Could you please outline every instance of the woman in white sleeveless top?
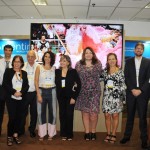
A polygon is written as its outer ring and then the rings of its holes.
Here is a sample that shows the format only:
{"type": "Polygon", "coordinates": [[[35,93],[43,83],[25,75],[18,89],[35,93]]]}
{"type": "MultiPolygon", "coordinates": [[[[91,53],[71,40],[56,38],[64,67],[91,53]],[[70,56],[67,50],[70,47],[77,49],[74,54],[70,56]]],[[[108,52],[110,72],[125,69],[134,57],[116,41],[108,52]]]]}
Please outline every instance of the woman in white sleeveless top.
{"type": "Polygon", "coordinates": [[[37,95],[37,101],[38,119],[38,124],[39,122],[38,129],[38,134],[40,138],[38,139],[42,141],[45,135],[47,135],[47,129],[48,131],[48,140],[52,140],[53,136],[56,135],[56,98],[55,79],[55,67],[53,66],[55,62],[55,55],[51,52],[45,52],[42,59],[43,64],[37,67],[35,74],[35,83],[37,95]],[[46,116],[47,112],[46,110],[47,106],[48,104],[48,117],[46,116]],[[47,123],[47,119],[48,121],[48,126],[47,123]]]}

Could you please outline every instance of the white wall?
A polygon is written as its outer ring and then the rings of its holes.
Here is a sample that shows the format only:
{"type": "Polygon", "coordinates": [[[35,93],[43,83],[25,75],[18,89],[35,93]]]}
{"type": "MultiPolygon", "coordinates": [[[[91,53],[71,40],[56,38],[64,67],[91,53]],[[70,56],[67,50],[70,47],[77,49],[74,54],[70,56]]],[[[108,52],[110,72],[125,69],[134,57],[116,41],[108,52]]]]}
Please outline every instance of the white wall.
{"type": "Polygon", "coordinates": [[[0,20],[0,35],[30,35],[30,24],[33,23],[105,23],[120,24],[124,24],[125,36],[145,37],[150,37],[150,33],[149,30],[150,26],[150,22],[144,22],[126,21],[118,21],[94,20],[77,20],[69,19],[71,20],[61,19],[38,19],[10,19],[8,20],[0,20]]]}

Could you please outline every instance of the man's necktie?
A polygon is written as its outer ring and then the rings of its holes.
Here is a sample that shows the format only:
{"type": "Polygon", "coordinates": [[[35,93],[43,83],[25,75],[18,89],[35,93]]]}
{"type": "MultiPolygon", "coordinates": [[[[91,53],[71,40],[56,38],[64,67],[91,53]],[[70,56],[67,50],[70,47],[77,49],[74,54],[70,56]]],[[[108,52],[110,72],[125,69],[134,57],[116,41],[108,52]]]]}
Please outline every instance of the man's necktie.
{"type": "Polygon", "coordinates": [[[9,68],[9,65],[10,61],[6,61],[6,68],[9,68]]]}

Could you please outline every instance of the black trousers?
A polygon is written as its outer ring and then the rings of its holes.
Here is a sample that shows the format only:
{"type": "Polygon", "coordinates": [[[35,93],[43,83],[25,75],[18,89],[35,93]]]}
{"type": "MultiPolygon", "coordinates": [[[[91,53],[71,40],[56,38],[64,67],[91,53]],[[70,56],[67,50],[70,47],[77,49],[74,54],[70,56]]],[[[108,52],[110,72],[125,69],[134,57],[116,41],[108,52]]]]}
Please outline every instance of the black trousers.
{"type": "Polygon", "coordinates": [[[7,131],[7,136],[12,137],[14,133],[19,133],[20,126],[21,120],[22,122],[23,112],[23,100],[17,100],[10,98],[6,100],[6,102],[8,113],[8,118],[9,116],[8,120],[7,131]]]}
{"type": "Polygon", "coordinates": [[[24,133],[25,131],[26,118],[28,114],[28,109],[30,112],[30,123],[29,128],[28,128],[30,132],[31,132],[35,131],[36,127],[37,119],[37,103],[36,92],[27,92],[27,93],[23,102],[23,107],[24,111],[23,112],[23,116],[20,129],[20,133],[24,133]]]}
{"type": "Polygon", "coordinates": [[[5,107],[5,92],[1,85],[0,86],[0,133],[1,135],[2,126],[4,113],[5,107]]]}
{"type": "Polygon", "coordinates": [[[127,121],[124,135],[125,137],[130,138],[130,137],[132,134],[134,122],[134,119],[136,110],[137,110],[139,118],[139,125],[140,133],[141,131],[140,137],[142,141],[142,142],[146,142],[148,138],[147,131],[147,115],[148,99],[148,95],[147,95],[144,93],[143,93],[137,97],[134,97],[131,92],[127,92],[127,121]]]}
{"type": "Polygon", "coordinates": [[[72,106],[70,103],[70,98],[68,98],[64,96],[62,96],[61,99],[58,99],[59,105],[59,111],[60,127],[60,136],[70,138],[74,137],[73,136],[73,126],[74,110],[74,103],[72,106]]]}

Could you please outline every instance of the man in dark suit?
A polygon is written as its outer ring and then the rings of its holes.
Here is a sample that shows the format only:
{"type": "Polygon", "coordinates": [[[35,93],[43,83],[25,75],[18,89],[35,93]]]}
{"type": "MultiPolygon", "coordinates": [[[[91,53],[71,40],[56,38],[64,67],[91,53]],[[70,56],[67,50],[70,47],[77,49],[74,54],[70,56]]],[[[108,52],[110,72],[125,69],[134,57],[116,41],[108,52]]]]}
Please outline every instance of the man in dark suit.
{"type": "Polygon", "coordinates": [[[4,48],[4,58],[1,58],[0,61],[0,135],[1,137],[2,127],[3,119],[5,107],[6,95],[6,91],[5,93],[3,86],[2,88],[3,76],[6,68],[11,68],[12,66],[11,67],[12,58],[11,56],[13,51],[13,47],[10,45],[5,45],[4,48]]]}
{"type": "Polygon", "coordinates": [[[135,51],[134,49],[135,57],[132,58],[127,60],[125,66],[125,80],[127,87],[126,93],[127,113],[127,121],[123,139],[119,142],[122,144],[124,144],[131,140],[130,139],[132,133],[134,121],[134,118],[136,109],[137,109],[139,117],[139,126],[141,134],[140,136],[142,143],[141,147],[144,149],[149,149],[147,145],[147,138],[148,140],[147,131],[147,119],[146,121],[147,115],[147,109],[149,96],[150,86],[150,60],[143,57],[142,57],[144,50],[144,44],[142,43],[137,43],[135,46],[135,51]]]}

